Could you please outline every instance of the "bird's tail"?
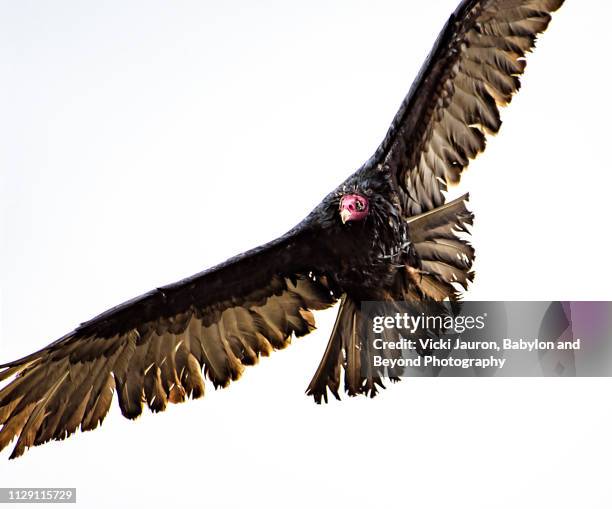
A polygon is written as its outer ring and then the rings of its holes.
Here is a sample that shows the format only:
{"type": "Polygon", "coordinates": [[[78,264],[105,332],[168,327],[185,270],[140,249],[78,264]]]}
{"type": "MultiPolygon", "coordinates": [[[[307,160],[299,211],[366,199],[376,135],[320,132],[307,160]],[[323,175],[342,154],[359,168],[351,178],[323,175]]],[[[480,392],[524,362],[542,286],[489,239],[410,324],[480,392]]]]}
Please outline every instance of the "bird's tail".
{"type": "MultiPolygon", "coordinates": [[[[474,259],[474,249],[461,233],[468,233],[467,226],[472,224],[473,216],[465,207],[469,195],[465,195],[429,212],[410,218],[408,222],[410,239],[420,263],[418,268],[405,266],[403,270],[398,270],[394,287],[390,292],[391,298],[413,302],[422,301],[416,307],[423,306],[423,311],[432,309],[429,305],[446,300],[455,301],[459,299],[461,289],[466,289],[473,278],[472,266],[474,259]]],[[[351,397],[360,394],[375,396],[379,388],[384,388],[382,374],[373,369],[370,361],[372,349],[366,329],[367,319],[360,309],[360,304],[345,294],[342,298],[334,327],[325,352],[317,370],[306,391],[308,395],[312,395],[317,403],[328,400],[328,391],[338,399],[342,372],[344,372],[344,389],[351,397]]]]}
{"type": "Polygon", "coordinates": [[[378,387],[384,388],[381,377],[370,369],[370,347],[365,329],[366,319],[361,312],[359,304],[345,294],[341,300],[340,307],[333,330],[323,357],[315,374],[307,390],[307,395],[312,395],[317,403],[328,400],[327,391],[331,392],[336,398],[340,400],[339,391],[341,380],[341,371],[344,371],[344,381],[345,391],[351,396],[365,394],[374,397],[378,391],[378,387]]]}

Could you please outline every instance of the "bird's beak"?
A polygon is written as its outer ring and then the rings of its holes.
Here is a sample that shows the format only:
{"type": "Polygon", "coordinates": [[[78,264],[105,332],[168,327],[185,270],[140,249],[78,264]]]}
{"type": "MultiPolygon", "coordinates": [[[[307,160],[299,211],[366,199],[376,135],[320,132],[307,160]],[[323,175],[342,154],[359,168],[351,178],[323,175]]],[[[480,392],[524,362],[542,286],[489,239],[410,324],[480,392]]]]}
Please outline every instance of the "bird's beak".
{"type": "Polygon", "coordinates": [[[345,224],[351,216],[351,212],[349,210],[345,209],[344,209],[340,211],[340,216],[343,224],[345,224]]]}

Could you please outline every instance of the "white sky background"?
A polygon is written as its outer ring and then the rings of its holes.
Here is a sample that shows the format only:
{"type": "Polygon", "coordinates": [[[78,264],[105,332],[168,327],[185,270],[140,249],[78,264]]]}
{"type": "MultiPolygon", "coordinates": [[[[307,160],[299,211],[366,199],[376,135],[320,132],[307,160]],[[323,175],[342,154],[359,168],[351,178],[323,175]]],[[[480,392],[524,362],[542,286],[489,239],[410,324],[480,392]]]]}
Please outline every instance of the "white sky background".
{"type": "MultiPolygon", "coordinates": [[[[221,1],[0,2],[0,146],[1,268],[0,361],[8,361],[42,347],[102,310],[157,286],[182,278],[273,238],[290,228],[374,152],[437,34],[458,0],[400,1],[221,1]]],[[[383,507],[389,504],[423,508],[608,507],[612,386],[611,380],[483,379],[410,379],[391,387],[373,401],[357,398],[319,407],[303,394],[326,345],[335,311],[319,314],[319,330],[260,363],[225,391],[208,390],[206,397],[130,423],[114,407],[101,429],[31,450],[23,459],[9,463],[7,451],[0,456],[0,486],[76,487],[82,507],[145,505],[199,507],[383,507]]],[[[604,0],[568,0],[531,56],[521,92],[503,114],[503,131],[471,167],[459,191],[471,191],[478,276],[467,299],[612,299],[609,238],[611,76],[608,46],[612,5],[604,0]]]]}

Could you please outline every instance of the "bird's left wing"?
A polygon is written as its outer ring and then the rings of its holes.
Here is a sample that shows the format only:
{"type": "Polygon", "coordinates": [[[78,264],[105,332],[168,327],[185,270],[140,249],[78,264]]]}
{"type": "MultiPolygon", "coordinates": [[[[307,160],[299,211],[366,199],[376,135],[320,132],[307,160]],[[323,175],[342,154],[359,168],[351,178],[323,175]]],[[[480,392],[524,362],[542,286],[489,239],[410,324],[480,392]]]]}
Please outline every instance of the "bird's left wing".
{"type": "Polygon", "coordinates": [[[471,160],[486,148],[485,134],[498,132],[501,125],[499,108],[508,104],[520,86],[519,77],[525,70],[525,55],[533,49],[537,35],[546,29],[551,19],[550,13],[562,6],[564,0],[463,0],[447,23],[396,116],[383,142],[366,165],[382,165],[393,175],[404,196],[404,212],[408,217],[426,212],[442,205],[447,184],[458,182],[462,172],[471,160]]]}
{"type": "Polygon", "coordinates": [[[329,307],[336,300],[328,279],[310,269],[317,257],[316,243],[306,228],[299,228],[278,240],[234,258],[214,268],[175,284],[160,288],[110,310],[83,324],[74,331],[36,353],[0,366],[0,451],[18,436],[18,440],[11,457],[18,457],[30,446],[65,438],[80,428],[85,431],[94,429],[102,422],[109,409],[115,392],[123,415],[131,419],[140,415],[145,403],[153,412],[164,411],[168,402],[181,402],[187,397],[199,398],[204,394],[204,374],[218,388],[241,376],[244,366],[256,363],[259,356],[288,345],[292,334],[303,336],[315,327],[311,311],[329,307]]]}

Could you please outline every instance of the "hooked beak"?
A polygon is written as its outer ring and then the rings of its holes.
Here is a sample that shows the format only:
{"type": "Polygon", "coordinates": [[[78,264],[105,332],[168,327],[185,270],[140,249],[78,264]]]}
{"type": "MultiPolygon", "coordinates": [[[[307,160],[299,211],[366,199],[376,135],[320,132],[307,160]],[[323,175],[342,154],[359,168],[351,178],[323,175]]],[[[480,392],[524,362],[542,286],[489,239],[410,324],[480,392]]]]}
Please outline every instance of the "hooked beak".
{"type": "Polygon", "coordinates": [[[351,213],[348,209],[344,209],[340,211],[340,216],[343,224],[344,224],[348,221],[352,214],[351,213]]]}

